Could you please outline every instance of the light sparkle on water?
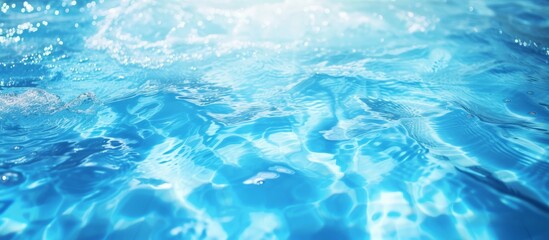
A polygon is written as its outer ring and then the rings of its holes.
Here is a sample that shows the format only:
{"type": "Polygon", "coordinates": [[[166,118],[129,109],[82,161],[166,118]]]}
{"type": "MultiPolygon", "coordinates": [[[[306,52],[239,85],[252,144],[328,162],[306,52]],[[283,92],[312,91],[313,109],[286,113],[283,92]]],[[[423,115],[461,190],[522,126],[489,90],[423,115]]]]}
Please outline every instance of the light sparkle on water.
{"type": "Polygon", "coordinates": [[[0,238],[45,239],[126,239],[137,235],[150,238],[339,239],[388,239],[399,238],[511,239],[546,238],[549,207],[547,134],[549,121],[548,44],[545,7],[537,1],[414,2],[404,1],[218,1],[137,0],[133,1],[64,1],[3,1],[0,9],[0,238]]]}

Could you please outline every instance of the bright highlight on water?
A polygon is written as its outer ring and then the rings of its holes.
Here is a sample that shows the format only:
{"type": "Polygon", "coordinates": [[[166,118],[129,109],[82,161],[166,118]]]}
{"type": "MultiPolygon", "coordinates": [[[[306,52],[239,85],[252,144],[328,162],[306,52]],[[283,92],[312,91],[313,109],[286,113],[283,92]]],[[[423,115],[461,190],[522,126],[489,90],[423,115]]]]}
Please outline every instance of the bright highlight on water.
{"type": "Polygon", "coordinates": [[[232,1],[122,0],[24,1],[0,0],[0,239],[549,239],[549,3],[545,0],[412,1],[404,0],[232,1]]]}

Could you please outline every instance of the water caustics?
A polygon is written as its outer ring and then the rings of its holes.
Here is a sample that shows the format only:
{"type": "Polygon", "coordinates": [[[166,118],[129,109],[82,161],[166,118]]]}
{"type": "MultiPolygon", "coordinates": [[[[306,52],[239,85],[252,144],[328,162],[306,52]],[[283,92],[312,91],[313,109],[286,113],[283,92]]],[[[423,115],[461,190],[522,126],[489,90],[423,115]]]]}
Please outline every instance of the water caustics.
{"type": "Polygon", "coordinates": [[[174,0],[16,1],[0,1],[0,239],[549,239],[549,14],[549,6],[545,0],[510,1],[506,0],[467,1],[447,0],[308,1],[178,1],[174,0]]]}

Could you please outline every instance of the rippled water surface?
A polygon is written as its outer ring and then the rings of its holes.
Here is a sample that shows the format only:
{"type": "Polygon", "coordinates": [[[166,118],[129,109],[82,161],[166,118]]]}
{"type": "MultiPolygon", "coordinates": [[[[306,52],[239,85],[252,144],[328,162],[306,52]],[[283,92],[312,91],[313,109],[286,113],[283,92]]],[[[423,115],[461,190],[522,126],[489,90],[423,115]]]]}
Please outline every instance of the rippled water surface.
{"type": "Polygon", "coordinates": [[[549,2],[545,0],[444,0],[410,1],[405,0],[229,1],[124,0],[120,1],[6,1],[0,1],[0,239],[549,239],[549,2]]]}

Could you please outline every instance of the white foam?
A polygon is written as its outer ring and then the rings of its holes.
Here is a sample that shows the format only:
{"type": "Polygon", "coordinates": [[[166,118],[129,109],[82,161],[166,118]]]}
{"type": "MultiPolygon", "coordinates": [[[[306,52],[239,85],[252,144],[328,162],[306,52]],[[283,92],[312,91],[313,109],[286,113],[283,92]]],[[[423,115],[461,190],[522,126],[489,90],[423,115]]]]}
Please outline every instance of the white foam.
{"type": "Polygon", "coordinates": [[[19,94],[10,94],[0,95],[0,114],[5,113],[15,113],[24,115],[33,114],[38,114],[53,113],[60,107],[61,101],[59,97],[44,90],[36,89],[31,89],[26,91],[19,94]]]}

